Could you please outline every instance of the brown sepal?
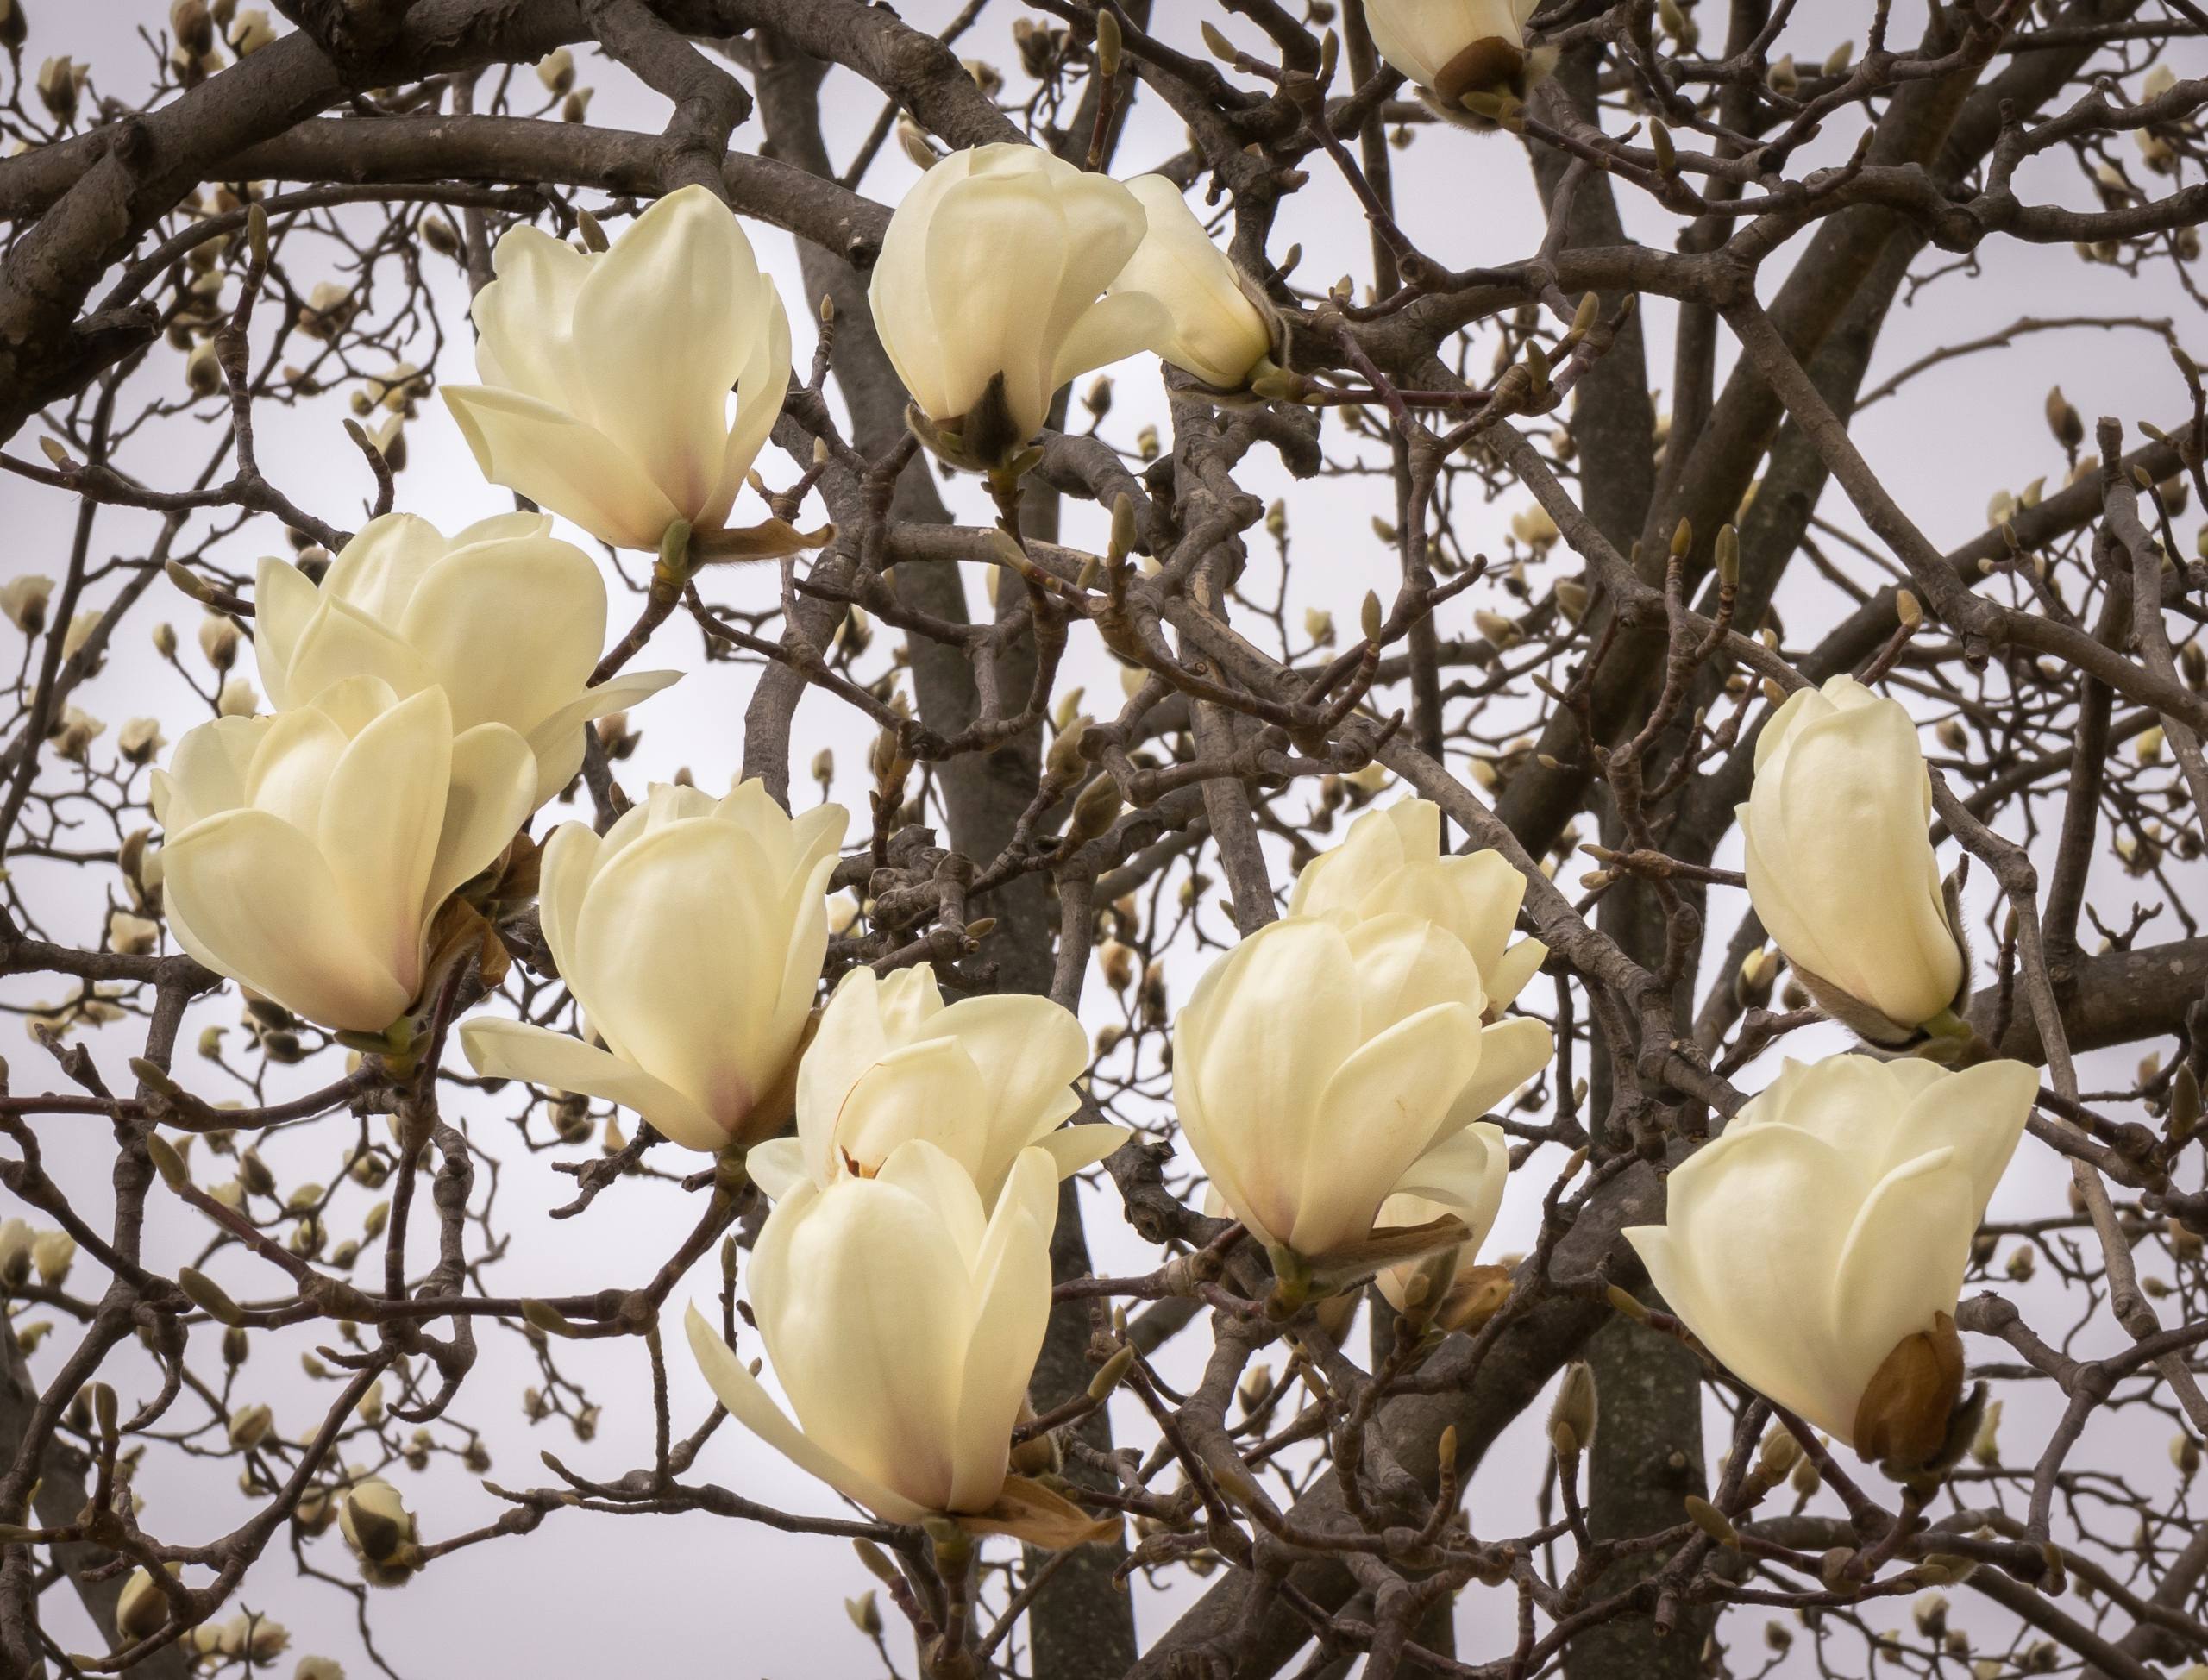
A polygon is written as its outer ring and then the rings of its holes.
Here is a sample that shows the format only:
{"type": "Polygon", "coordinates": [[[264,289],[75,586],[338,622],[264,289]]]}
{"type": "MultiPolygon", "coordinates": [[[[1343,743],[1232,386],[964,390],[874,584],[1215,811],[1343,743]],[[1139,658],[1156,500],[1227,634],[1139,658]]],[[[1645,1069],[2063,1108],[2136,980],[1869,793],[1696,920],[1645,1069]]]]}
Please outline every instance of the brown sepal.
{"type": "Polygon", "coordinates": [[[1962,1389],[1965,1365],[1961,1343],[1951,1315],[1937,1313],[1932,1329],[1904,1337],[1883,1361],[1862,1395],[1854,1423],[1853,1444],[1859,1453],[1898,1474],[1919,1470],[1936,1459],[1948,1442],[1962,1389]]]}
{"type": "Polygon", "coordinates": [[[954,1520],[971,1534],[1009,1534],[1044,1550],[1059,1550],[1091,1542],[1110,1542],[1119,1539],[1123,1524],[1118,1516],[1097,1519],[1040,1481],[1009,1475],[996,1502],[985,1514],[957,1515],[954,1520]]]}

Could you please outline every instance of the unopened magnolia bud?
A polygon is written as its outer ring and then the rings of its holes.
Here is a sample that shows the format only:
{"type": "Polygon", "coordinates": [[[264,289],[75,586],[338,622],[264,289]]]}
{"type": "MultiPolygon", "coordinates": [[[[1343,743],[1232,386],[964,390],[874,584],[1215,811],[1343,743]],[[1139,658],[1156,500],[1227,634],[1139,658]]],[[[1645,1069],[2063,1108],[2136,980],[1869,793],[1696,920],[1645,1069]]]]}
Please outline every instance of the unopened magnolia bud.
{"type": "Polygon", "coordinates": [[[884,1626],[874,1590],[868,1589],[857,1596],[844,1601],[847,1614],[858,1630],[870,1639],[878,1637],[882,1633],[884,1626]]]}
{"type": "Polygon", "coordinates": [[[1792,1432],[1781,1426],[1775,1426],[1767,1432],[1760,1446],[1755,1470],[1756,1476],[1768,1486],[1774,1486],[1787,1478],[1804,1456],[1802,1446],[1792,1432]]]}
{"type": "Polygon", "coordinates": [[[1375,644],[1380,640],[1384,623],[1382,604],[1377,592],[1368,591],[1360,606],[1360,627],[1365,641],[1375,644]]]}
{"type": "Polygon", "coordinates": [[[1117,940],[1108,940],[1098,950],[1099,964],[1107,983],[1114,993],[1125,993],[1133,981],[1136,970],[1136,955],[1131,947],[1117,940]]]}
{"type": "Polygon", "coordinates": [[[169,1602],[147,1568],[135,1569],[126,1580],[115,1606],[115,1620],[117,1634],[126,1641],[134,1642],[149,1638],[165,1625],[169,1616],[169,1602]]]}
{"type": "Polygon", "coordinates": [[[198,635],[198,643],[204,656],[216,671],[227,673],[236,660],[241,635],[235,622],[224,614],[209,613],[203,621],[198,635]]]}
{"type": "Polygon", "coordinates": [[[1597,1401],[1594,1375],[1590,1366],[1583,1361],[1575,1361],[1567,1365],[1549,1414],[1547,1428],[1551,1444],[1559,1457],[1571,1458],[1588,1450],[1593,1442],[1597,1417],[1597,1401]]]}
{"type": "Polygon", "coordinates": [[[249,1448],[256,1445],[267,1436],[273,1423],[272,1410],[267,1404],[256,1404],[232,1414],[229,1429],[229,1437],[233,1447],[249,1448]]]}
{"type": "Polygon", "coordinates": [[[216,347],[212,341],[202,341],[195,345],[186,360],[185,376],[187,386],[194,396],[210,397],[223,388],[224,378],[216,347]]]}
{"type": "Polygon", "coordinates": [[[1895,608],[1898,620],[1904,628],[1913,630],[1921,623],[1924,616],[1921,605],[1912,592],[1905,588],[1898,590],[1895,599],[1895,608]]]}
{"type": "Polygon", "coordinates": [[[555,95],[563,95],[573,86],[575,78],[575,65],[572,50],[562,46],[539,61],[536,67],[538,78],[548,91],[555,95]]]}
{"type": "Polygon", "coordinates": [[[1076,799],[1061,843],[1066,852],[1075,851],[1107,832],[1119,816],[1124,803],[1116,782],[1108,774],[1092,779],[1076,799]]]}
{"type": "Polygon", "coordinates": [[[1689,1495],[1684,1499],[1685,1510],[1690,1520],[1714,1540],[1728,1547],[1738,1548],[1739,1536],[1732,1522],[1717,1508],[1698,1496],[1689,1495]]]}
{"type": "Polygon", "coordinates": [[[2050,389],[2045,402],[2044,411],[2050,431],[2067,451],[2076,451],[2085,438],[2085,428],[2081,415],[2067,400],[2058,386],[2050,389]]]}

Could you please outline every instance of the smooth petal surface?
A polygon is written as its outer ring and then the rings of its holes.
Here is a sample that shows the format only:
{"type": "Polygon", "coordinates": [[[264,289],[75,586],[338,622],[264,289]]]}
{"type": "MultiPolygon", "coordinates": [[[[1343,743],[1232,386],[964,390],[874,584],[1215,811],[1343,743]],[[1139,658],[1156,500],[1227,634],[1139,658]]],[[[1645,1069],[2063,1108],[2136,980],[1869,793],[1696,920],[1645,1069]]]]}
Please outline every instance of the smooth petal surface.
{"type": "Polygon", "coordinates": [[[1843,1440],[1850,1439],[1864,1391],[1897,1345],[1954,1312],[1974,1233],[2036,1097],[2036,1075],[2018,1063],[1990,1063],[1955,1074],[1922,1062],[1839,1056],[1810,1064],[1790,1063],[1772,1086],[1745,1106],[1722,1135],[1670,1174],[1666,1226],[1627,1232],[1665,1300],[1707,1346],[1745,1382],[1843,1440]]]}
{"type": "Polygon", "coordinates": [[[1051,1307],[1050,1244],[1057,1205],[1057,1169],[1044,1150],[1023,1150],[1008,1172],[974,1263],[971,1288],[975,1314],[961,1377],[951,1509],[984,1511],[999,1495],[1008,1464],[1010,1437],[1044,1338],[1051,1307]]]}
{"type": "Polygon", "coordinates": [[[183,912],[172,918],[172,930],[195,959],[331,1029],[380,1032],[404,1012],[412,988],[363,943],[346,910],[344,896],[329,866],[306,835],[265,811],[240,809],[217,814],[172,837],[163,848],[164,897],[183,912]]]}
{"type": "Polygon", "coordinates": [[[751,1276],[753,1306],[775,1373],[808,1437],[837,1459],[928,1510],[948,1510],[956,1482],[957,1423],[971,1319],[972,1263],[984,1226],[978,1196],[963,1171],[927,1143],[904,1144],[875,1179],[849,1179],[825,1191],[803,1188],[775,1206],[757,1240],[751,1276]]]}
{"type": "Polygon", "coordinates": [[[1318,1110],[1318,1133],[1303,1154],[1303,1179],[1289,1244],[1302,1253],[1316,1257],[1368,1236],[1381,1204],[1408,1164],[1427,1150],[1480,1057],[1477,1012],[1465,1004],[1444,1002],[1396,1024],[1360,1047],[1327,1081],[1318,1110]]]}
{"type": "Polygon", "coordinates": [[[533,1084],[602,1099],[630,1109],[672,1140],[687,1148],[710,1151],[725,1145],[727,1135],[686,1095],[622,1060],[571,1035],[506,1019],[484,1018],[466,1023],[460,1031],[462,1046],[474,1069],[486,1076],[522,1080],[533,1084]]]}
{"type": "Polygon", "coordinates": [[[679,517],[696,522],[713,501],[721,486],[728,442],[727,402],[758,328],[756,261],[734,214],[703,186],[691,185],[659,199],[594,262],[574,298],[573,350],[586,407],[579,411],[646,471],[679,517]]]}
{"type": "Polygon", "coordinates": [[[1468,46],[1483,38],[1499,36],[1516,45],[1522,41],[1522,23],[1532,14],[1539,0],[1368,0],[1367,21],[1376,49],[1389,64],[1415,81],[1432,86],[1446,66],[1468,46]]]}
{"type": "Polygon", "coordinates": [[[502,724],[489,722],[466,731],[452,743],[448,791],[425,900],[432,912],[455,889],[490,866],[507,847],[535,807],[537,787],[536,759],[521,737],[502,724]]]}
{"type": "Polygon", "coordinates": [[[1000,375],[1013,425],[1024,436],[1041,427],[1056,390],[1070,378],[1160,341],[1172,329],[1170,312],[1146,292],[1101,297],[1141,241],[1147,221],[1139,201],[1120,183],[1078,170],[1032,146],[1000,143],[956,153],[932,166],[900,203],[886,234],[869,291],[877,332],[914,401],[938,421],[962,420],[1000,375]]]}
{"type": "Polygon", "coordinates": [[[913,1522],[929,1514],[926,1509],[840,1461],[812,1441],[794,1424],[693,1305],[686,1309],[685,1329],[693,1353],[711,1389],[733,1418],[799,1467],[889,1522],[913,1522]]]}
{"type": "Polygon", "coordinates": [[[1510,1017],[1484,1028],[1480,1033],[1480,1057],[1477,1066],[1452,1106],[1451,1119],[1459,1123],[1475,1120],[1494,1110],[1549,1062],[1553,1053],[1553,1035],[1544,1023],[1525,1017],[1510,1017]]]}
{"type": "Polygon", "coordinates": [[[350,743],[332,770],[319,815],[318,843],[329,861],[360,940],[411,993],[418,983],[430,881],[442,831],[454,749],[449,709],[441,689],[429,688],[401,702],[369,724],[350,743]]]}
{"type": "Polygon", "coordinates": [[[1741,812],[1750,900],[1775,941],[1793,962],[1905,1027],[1914,1027],[1947,1009],[1964,980],[1960,954],[1947,920],[1937,866],[1929,837],[1929,784],[1911,718],[1898,703],[1880,698],[1845,676],[1790,697],[1759,737],[1754,788],[1741,812]]]}
{"type": "Polygon", "coordinates": [[[1169,334],[1151,346],[1161,356],[1208,384],[1226,389],[1238,388],[1271,348],[1271,326],[1244,294],[1229,260],[1213,243],[1176,183],[1162,176],[1144,174],[1126,185],[1145,211],[1145,230],[1142,240],[1110,285],[1113,294],[1135,291],[1156,298],[1170,316],[1169,334]]]}
{"type": "Polygon", "coordinates": [[[442,393],[485,477],[552,510],[612,546],[653,550],[679,511],[644,466],[604,434],[561,409],[517,391],[486,386],[447,386],[442,393]]]}

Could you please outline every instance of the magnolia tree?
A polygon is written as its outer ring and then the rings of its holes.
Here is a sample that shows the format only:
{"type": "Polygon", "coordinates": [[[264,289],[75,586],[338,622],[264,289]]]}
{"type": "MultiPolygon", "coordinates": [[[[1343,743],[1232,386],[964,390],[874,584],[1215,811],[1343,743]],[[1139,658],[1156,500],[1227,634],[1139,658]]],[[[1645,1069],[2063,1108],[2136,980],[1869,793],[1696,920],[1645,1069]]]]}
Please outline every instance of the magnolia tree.
{"type": "Polygon", "coordinates": [[[0,1673],[40,1675],[764,1670],[934,1677],[1642,1676],[2208,1672],[2203,1133],[2208,573],[2181,528],[2208,455],[2196,224],[2208,216],[2208,16],[2183,0],[1794,5],[1788,0],[319,0],[76,8],[3,0],[0,335],[13,686],[0,767],[0,1003],[25,1025],[0,1092],[0,1673]]]}

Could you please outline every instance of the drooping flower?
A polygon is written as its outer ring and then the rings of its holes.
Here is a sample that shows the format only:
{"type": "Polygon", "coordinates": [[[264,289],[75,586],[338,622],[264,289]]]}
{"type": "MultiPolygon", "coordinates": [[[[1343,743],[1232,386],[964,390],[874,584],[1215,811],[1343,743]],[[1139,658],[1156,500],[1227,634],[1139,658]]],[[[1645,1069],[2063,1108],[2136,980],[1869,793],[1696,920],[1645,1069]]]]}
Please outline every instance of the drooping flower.
{"type": "Polygon", "coordinates": [[[1963,1364],[1953,1317],[1978,1226],[2028,1120],[2038,1089],[2036,1071],[2017,1061],[1992,1061],[1954,1073],[1923,1059],[1840,1055],[1809,1065],[1790,1061],[1777,1081],[1736,1114],[1724,1132],[1669,1174],[1666,1223],[1625,1231],[1666,1304],[1741,1381],[1869,1457],[1918,1465],[1940,1448],[1961,1390],[1963,1364]]]}
{"type": "Polygon", "coordinates": [[[1538,8],[1539,0],[1367,0],[1366,17],[1376,49],[1390,66],[1429,91],[1444,110],[1461,109],[1466,95],[1513,94],[1521,98],[1548,66],[1527,50],[1523,28],[1538,8]]]}
{"type": "Polygon", "coordinates": [[[1110,293],[1144,292],[1159,300],[1170,316],[1170,331],[1151,347],[1161,357],[1212,386],[1226,391],[1240,390],[1272,354],[1275,338],[1271,310],[1211,240],[1173,180],[1153,174],[1137,177],[1126,184],[1145,210],[1147,228],[1141,241],[1109,286],[1110,293]]]}

